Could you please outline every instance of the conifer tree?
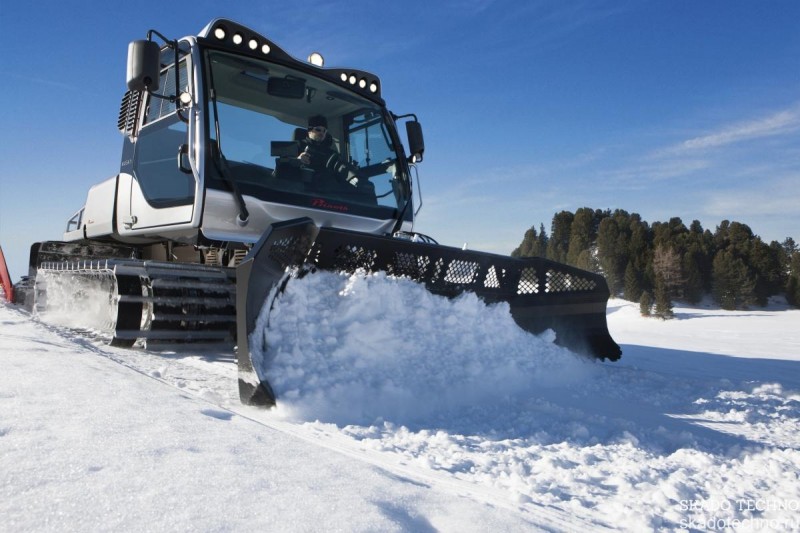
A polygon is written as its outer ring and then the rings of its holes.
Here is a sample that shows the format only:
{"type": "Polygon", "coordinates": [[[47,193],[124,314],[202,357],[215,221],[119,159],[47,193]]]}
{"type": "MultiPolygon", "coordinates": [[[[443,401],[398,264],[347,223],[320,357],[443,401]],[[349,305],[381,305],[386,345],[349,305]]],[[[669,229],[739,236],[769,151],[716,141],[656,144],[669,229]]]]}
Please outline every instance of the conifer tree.
{"type": "Polygon", "coordinates": [[[800,251],[795,249],[791,254],[789,261],[788,276],[786,287],[786,297],[788,302],[796,307],[800,307],[800,251]]]}
{"type": "Polygon", "coordinates": [[[560,263],[567,263],[567,251],[569,247],[570,235],[570,231],[574,215],[568,211],[562,211],[554,215],[551,228],[550,237],[547,248],[547,258],[560,263]]]}
{"type": "Polygon", "coordinates": [[[649,292],[643,291],[639,300],[640,314],[644,316],[648,317],[652,315],[653,299],[649,292]]]}
{"type": "Polygon", "coordinates": [[[697,258],[699,254],[691,248],[684,256],[682,262],[682,270],[684,273],[684,283],[683,296],[689,302],[693,304],[700,302],[704,292],[702,275],[697,258]]]}
{"type": "Polygon", "coordinates": [[[592,229],[594,217],[594,211],[589,208],[579,208],[575,214],[570,229],[570,237],[568,242],[567,259],[568,264],[584,269],[590,269],[590,265],[588,259],[588,254],[584,253],[590,249],[592,244],[592,229]]]}
{"type": "Polygon", "coordinates": [[[520,245],[511,252],[511,257],[546,257],[547,244],[548,240],[543,224],[540,224],[540,229],[538,234],[534,226],[527,230],[520,245]]]}
{"type": "MultiPolygon", "coordinates": [[[[650,261],[650,232],[649,227],[646,222],[642,221],[638,214],[632,214],[630,224],[629,253],[629,260],[636,272],[639,287],[638,291],[652,289],[652,283],[650,283],[648,276],[647,268],[650,261]]],[[[638,301],[635,297],[632,301],[638,301]]]]}
{"type": "MultiPolygon", "coordinates": [[[[629,264],[629,222],[627,212],[617,210],[611,217],[604,218],[599,224],[597,238],[597,253],[600,267],[606,279],[612,294],[624,293],[626,281],[626,271],[629,264]]],[[[638,295],[632,301],[638,301],[638,295]]]]}
{"type": "Polygon", "coordinates": [[[674,316],[671,294],[668,285],[661,273],[656,274],[655,295],[655,316],[656,316],[665,320],[673,318],[674,316]]]}
{"type": "Polygon", "coordinates": [[[796,307],[800,307],[800,277],[794,275],[790,275],[788,279],[785,292],[786,292],[786,297],[787,303],[796,307]]]}
{"type": "Polygon", "coordinates": [[[540,228],[538,237],[537,256],[546,257],[547,251],[548,242],[549,240],[543,223],[540,223],[540,228]]]}
{"type": "Polygon", "coordinates": [[[723,250],[717,253],[713,261],[713,270],[712,293],[716,301],[723,309],[732,310],[742,308],[754,301],[754,283],[744,262],[728,250],[723,250]]]}
{"type": "Polygon", "coordinates": [[[653,269],[657,279],[661,279],[665,289],[670,297],[675,296],[677,291],[683,284],[683,278],[681,270],[680,257],[674,249],[665,245],[660,245],[654,250],[653,261],[653,269]]]}
{"type": "Polygon", "coordinates": [[[701,299],[703,294],[711,291],[711,264],[713,252],[713,236],[710,231],[703,229],[699,221],[694,220],[690,227],[689,232],[686,236],[686,247],[683,258],[684,273],[686,277],[685,296],[690,302],[696,303],[701,299]]]}
{"type": "Polygon", "coordinates": [[[786,283],[786,274],[783,266],[785,262],[783,249],[777,241],[773,241],[768,245],[755,235],[751,243],[750,254],[748,258],[748,264],[755,276],[755,301],[757,305],[766,306],[769,297],[781,293],[786,283]]]}
{"type": "MultiPolygon", "coordinates": [[[[634,302],[638,301],[643,295],[640,273],[634,266],[634,263],[631,259],[626,266],[625,272],[624,299],[634,302]]],[[[648,296],[652,301],[652,298],[648,292],[648,296]]]]}
{"type": "Polygon", "coordinates": [[[530,257],[536,255],[534,252],[536,247],[538,244],[538,236],[535,228],[533,227],[527,230],[519,247],[518,247],[511,252],[511,257],[530,257]]]}
{"type": "Polygon", "coordinates": [[[785,255],[789,261],[792,259],[793,253],[799,251],[800,249],[795,242],[791,237],[787,237],[781,244],[781,246],[784,250],[785,255]]]}

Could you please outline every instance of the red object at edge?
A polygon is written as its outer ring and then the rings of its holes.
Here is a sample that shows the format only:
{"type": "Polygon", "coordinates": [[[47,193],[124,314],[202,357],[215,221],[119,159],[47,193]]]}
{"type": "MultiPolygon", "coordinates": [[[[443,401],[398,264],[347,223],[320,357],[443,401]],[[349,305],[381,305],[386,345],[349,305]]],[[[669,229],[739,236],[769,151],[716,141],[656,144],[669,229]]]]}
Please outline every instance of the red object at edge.
{"type": "Polygon", "coordinates": [[[0,249],[0,286],[2,286],[3,292],[7,301],[12,302],[14,301],[13,286],[11,282],[6,263],[1,246],[0,249]]]}

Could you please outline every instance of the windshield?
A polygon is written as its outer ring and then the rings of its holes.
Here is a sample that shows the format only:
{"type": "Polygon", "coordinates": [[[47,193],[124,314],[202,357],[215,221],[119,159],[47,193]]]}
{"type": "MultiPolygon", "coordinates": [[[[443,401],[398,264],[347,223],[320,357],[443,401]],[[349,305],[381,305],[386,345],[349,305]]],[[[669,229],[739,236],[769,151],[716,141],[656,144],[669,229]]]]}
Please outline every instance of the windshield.
{"type": "Polygon", "coordinates": [[[211,126],[207,185],[211,187],[226,190],[225,174],[236,181],[242,193],[266,200],[389,218],[405,203],[408,187],[405,165],[395,149],[396,139],[381,107],[329,82],[289,68],[219,51],[208,51],[207,56],[213,90],[209,103],[211,126]]]}

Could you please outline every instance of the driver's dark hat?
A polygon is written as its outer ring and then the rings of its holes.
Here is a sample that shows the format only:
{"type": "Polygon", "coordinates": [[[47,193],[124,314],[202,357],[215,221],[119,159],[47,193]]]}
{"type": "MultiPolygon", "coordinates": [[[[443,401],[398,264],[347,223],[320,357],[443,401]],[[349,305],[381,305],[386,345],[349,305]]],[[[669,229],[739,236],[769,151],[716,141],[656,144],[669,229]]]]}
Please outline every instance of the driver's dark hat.
{"type": "Polygon", "coordinates": [[[316,115],[309,118],[308,123],[308,127],[311,128],[321,126],[327,129],[328,125],[327,119],[321,115],[316,115]]]}

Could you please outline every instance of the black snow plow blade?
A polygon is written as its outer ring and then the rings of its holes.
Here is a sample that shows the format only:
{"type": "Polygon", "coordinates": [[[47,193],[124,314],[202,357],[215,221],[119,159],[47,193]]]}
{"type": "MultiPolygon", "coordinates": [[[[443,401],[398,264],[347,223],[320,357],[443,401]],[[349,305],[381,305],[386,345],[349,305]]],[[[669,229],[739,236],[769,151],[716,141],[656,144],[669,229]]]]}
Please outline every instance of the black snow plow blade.
{"type": "Polygon", "coordinates": [[[270,305],[288,280],[287,267],[305,265],[313,269],[352,272],[362,269],[368,272],[381,271],[415,280],[435,294],[451,297],[467,291],[475,293],[487,303],[507,302],[517,325],[530,332],[539,333],[551,328],[556,334],[556,343],[578,352],[602,359],[617,360],[621,354],[620,348],[610,336],[606,321],[606,303],[609,297],[608,287],[602,276],[541,258],[516,258],[329,228],[319,228],[309,219],[300,219],[274,225],[253,248],[237,270],[237,330],[240,397],[244,404],[270,406],[275,404],[275,396],[265,376],[260,375],[261,361],[254,361],[250,343],[259,313],[264,305],[270,305]]]}

